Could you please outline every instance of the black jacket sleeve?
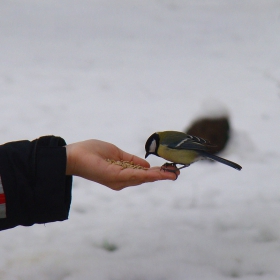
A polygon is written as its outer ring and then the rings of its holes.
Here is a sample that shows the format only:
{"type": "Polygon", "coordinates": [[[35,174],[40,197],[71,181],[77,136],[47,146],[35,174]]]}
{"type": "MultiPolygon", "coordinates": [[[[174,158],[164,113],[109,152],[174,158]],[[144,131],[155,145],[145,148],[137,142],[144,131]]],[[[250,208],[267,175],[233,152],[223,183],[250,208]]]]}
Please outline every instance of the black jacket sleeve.
{"type": "Polygon", "coordinates": [[[66,220],[68,216],[71,200],[72,176],[65,176],[66,166],[66,153],[65,142],[62,138],[53,136],[45,136],[31,142],[25,141],[10,142],[0,146],[0,175],[6,201],[6,218],[0,218],[0,230],[11,228],[19,225],[30,226],[36,223],[45,223],[66,220]]]}

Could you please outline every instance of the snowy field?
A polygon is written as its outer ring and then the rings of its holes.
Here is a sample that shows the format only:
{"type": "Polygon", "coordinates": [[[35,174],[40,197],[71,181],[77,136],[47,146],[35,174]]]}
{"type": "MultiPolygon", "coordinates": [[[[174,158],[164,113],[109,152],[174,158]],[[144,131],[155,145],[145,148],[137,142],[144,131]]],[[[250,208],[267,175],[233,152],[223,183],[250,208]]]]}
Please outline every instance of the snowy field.
{"type": "MultiPolygon", "coordinates": [[[[65,138],[68,143],[94,138],[111,142],[128,152],[144,157],[144,143],[151,133],[162,130],[183,130],[198,116],[226,110],[231,118],[232,138],[223,156],[244,166],[241,172],[217,163],[199,162],[182,171],[177,181],[157,182],[115,192],[95,183],[78,178],[74,179],[72,207],[68,221],[30,227],[20,227],[0,233],[0,279],[9,280],[173,280],[200,279],[214,280],[238,278],[243,280],[280,279],[280,19],[280,0],[134,0],[130,1],[122,0],[1,0],[0,5],[0,49],[1,143],[23,139],[31,140],[43,135],[52,134],[65,138]]],[[[152,156],[147,159],[153,165],[161,165],[166,161],[152,156]]]]}

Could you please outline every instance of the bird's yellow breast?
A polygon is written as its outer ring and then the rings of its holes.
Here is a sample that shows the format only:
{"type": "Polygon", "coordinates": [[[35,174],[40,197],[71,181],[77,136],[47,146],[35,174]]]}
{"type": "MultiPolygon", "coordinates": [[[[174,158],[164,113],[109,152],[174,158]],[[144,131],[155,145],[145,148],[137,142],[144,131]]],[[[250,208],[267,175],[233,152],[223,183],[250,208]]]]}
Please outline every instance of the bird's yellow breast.
{"type": "Polygon", "coordinates": [[[162,145],[160,145],[157,152],[158,156],[159,156],[171,162],[181,164],[188,165],[198,160],[199,158],[199,156],[197,152],[192,150],[181,150],[171,149],[166,146],[162,145]]]}

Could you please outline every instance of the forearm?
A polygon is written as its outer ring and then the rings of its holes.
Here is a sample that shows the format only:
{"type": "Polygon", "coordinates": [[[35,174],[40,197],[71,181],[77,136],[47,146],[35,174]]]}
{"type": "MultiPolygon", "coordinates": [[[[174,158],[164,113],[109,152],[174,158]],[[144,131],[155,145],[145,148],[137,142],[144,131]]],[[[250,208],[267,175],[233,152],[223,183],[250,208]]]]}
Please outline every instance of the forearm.
{"type": "Polygon", "coordinates": [[[8,143],[0,146],[0,173],[6,202],[5,213],[6,217],[0,219],[0,229],[10,228],[19,225],[29,226],[35,223],[44,223],[63,220],[67,219],[71,200],[71,194],[72,176],[65,176],[66,164],[66,157],[65,142],[62,138],[51,136],[42,137],[33,141],[21,141],[8,143]]]}

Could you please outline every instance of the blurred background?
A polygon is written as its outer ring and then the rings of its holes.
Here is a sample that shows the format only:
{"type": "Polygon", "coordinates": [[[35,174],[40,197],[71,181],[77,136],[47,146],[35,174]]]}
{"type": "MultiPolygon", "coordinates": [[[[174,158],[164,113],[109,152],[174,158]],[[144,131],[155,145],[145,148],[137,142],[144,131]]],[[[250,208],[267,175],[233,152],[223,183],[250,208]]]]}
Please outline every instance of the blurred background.
{"type": "MultiPolygon", "coordinates": [[[[1,0],[0,5],[0,127],[1,143],[24,139],[32,140],[43,135],[53,134],[63,137],[68,143],[95,138],[113,143],[128,152],[143,157],[145,141],[154,132],[164,130],[186,131],[194,121],[203,117],[227,116],[230,123],[230,139],[221,155],[244,166],[240,173],[219,163],[199,162],[182,171],[176,182],[158,182],[115,192],[97,184],[78,178],[74,178],[73,199],[69,220],[61,223],[38,225],[28,228],[20,227],[0,233],[0,279],[59,279],[141,280],[226,279],[230,278],[253,279],[280,279],[280,174],[280,135],[279,131],[280,109],[280,4],[278,0],[233,1],[211,0],[131,0],[63,0],[59,1],[1,0]]],[[[150,165],[162,165],[164,160],[149,156],[150,165]]]]}

